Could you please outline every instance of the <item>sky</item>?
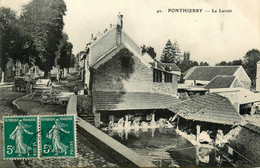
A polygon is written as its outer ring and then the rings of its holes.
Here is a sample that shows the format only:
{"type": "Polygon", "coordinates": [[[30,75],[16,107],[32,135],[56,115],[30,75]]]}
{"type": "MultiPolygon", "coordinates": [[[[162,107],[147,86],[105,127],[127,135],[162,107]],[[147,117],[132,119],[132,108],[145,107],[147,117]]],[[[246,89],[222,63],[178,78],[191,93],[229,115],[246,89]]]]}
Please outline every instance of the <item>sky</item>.
{"type": "MultiPolygon", "coordinates": [[[[260,0],[254,0],[247,1],[241,0],[195,0],[129,0],[125,1],[119,0],[65,0],[67,7],[67,11],[63,21],[65,22],[64,31],[69,35],[69,40],[73,45],[73,53],[76,54],[85,49],[86,44],[90,41],[91,34],[97,34],[99,31],[102,32],[112,24],[116,24],[118,11],[125,16],[123,18],[124,25],[123,29],[139,46],[144,45],[153,47],[157,54],[158,60],[166,43],[169,39],[173,42],[177,41],[181,52],[190,51],[190,56],[191,60],[208,62],[213,65],[222,61],[231,61],[237,59],[242,59],[246,52],[254,48],[260,50],[260,0]],[[203,9],[202,13],[178,13],[168,12],[168,9],[203,9]],[[219,9],[224,10],[232,10],[232,13],[220,13],[219,9]],[[213,9],[218,11],[217,13],[212,13],[213,9]],[[161,9],[160,13],[156,12],[161,9]]],[[[31,0],[0,0],[0,6],[5,6],[10,7],[20,13],[22,5],[27,3],[31,0]]]]}

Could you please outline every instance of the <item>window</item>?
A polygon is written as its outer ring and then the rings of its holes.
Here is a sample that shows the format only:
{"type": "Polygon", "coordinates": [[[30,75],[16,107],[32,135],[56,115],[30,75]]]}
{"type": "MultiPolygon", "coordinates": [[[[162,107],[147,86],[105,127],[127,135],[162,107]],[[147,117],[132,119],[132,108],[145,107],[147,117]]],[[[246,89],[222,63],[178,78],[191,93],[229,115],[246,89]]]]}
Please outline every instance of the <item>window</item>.
{"type": "Polygon", "coordinates": [[[154,69],[153,72],[153,82],[162,82],[162,72],[154,69]]]}
{"type": "Polygon", "coordinates": [[[164,82],[167,83],[172,83],[172,74],[168,73],[165,72],[164,75],[164,82]]]}

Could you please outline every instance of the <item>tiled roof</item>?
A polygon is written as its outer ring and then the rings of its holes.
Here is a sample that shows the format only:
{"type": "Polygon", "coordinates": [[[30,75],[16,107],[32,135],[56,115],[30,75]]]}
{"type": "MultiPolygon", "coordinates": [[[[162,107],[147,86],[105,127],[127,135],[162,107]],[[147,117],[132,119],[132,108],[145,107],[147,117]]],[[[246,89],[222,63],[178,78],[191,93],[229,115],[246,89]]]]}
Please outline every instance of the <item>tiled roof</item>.
{"type": "Polygon", "coordinates": [[[231,85],[235,79],[235,76],[229,76],[219,75],[217,76],[210,81],[210,83],[208,83],[205,87],[206,89],[221,88],[230,88],[231,86],[231,85]]]}
{"type": "Polygon", "coordinates": [[[155,68],[159,69],[163,71],[170,71],[168,72],[173,71],[181,71],[179,67],[174,63],[159,63],[159,61],[155,67],[155,63],[151,63],[152,67],[155,68]]]}
{"type": "Polygon", "coordinates": [[[228,99],[222,96],[215,94],[207,94],[205,95],[196,97],[189,100],[184,101],[168,109],[186,119],[193,120],[208,122],[215,123],[233,125],[242,122],[242,120],[240,116],[228,99]]]}
{"type": "Polygon", "coordinates": [[[94,91],[93,94],[93,98],[95,106],[97,111],[109,111],[130,110],[134,110],[155,109],[165,109],[172,106],[180,101],[176,98],[170,95],[160,94],[156,93],[142,92],[112,92],[94,91]]]}
{"type": "Polygon", "coordinates": [[[232,76],[237,71],[240,66],[195,66],[185,75],[184,79],[187,80],[195,80],[210,81],[215,77],[218,75],[223,75],[232,76]]]}

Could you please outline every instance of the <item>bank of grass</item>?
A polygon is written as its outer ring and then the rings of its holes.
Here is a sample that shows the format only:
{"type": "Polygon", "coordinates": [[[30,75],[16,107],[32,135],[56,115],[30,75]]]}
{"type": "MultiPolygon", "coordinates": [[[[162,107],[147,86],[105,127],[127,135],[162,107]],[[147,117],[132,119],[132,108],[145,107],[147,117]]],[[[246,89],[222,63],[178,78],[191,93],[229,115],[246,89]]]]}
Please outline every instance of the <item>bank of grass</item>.
{"type": "Polygon", "coordinates": [[[19,105],[21,112],[27,115],[52,115],[65,114],[66,112],[66,105],[52,104],[47,104],[41,105],[39,101],[37,100],[38,96],[38,95],[33,97],[33,99],[32,100],[30,95],[27,96],[22,98],[15,102],[19,105]]]}

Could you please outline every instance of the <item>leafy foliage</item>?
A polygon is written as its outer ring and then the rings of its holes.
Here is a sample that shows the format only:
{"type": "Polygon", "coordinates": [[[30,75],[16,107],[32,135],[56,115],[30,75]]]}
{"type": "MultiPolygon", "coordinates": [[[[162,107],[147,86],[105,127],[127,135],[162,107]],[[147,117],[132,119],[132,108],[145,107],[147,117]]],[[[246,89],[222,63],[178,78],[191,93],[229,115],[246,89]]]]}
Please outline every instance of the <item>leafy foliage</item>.
{"type": "Polygon", "coordinates": [[[166,45],[163,50],[161,57],[161,62],[166,63],[178,63],[180,61],[181,53],[177,42],[176,40],[174,44],[171,43],[170,39],[169,39],[166,44],[166,45]]]}
{"type": "Polygon", "coordinates": [[[238,65],[242,65],[242,63],[243,63],[241,59],[237,60],[231,61],[230,62],[222,61],[221,62],[216,64],[216,66],[222,66],[229,65],[227,66],[238,65]]]}
{"type": "Polygon", "coordinates": [[[245,70],[250,78],[252,82],[252,85],[255,86],[256,78],[256,71],[257,65],[256,65],[259,60],[260,62],[260,51],[256,49],[253,49],[251,50],[246,53],[244,57],[244,61],[243,66],[245,70]]]}
{"type": "Polygon", "coordinates": [[[156,55],[156,52],[155,52],[153,47],[149,46],[150,47],[146,47],[146,45],[142,45],[144,46],[141,46],[142,52],[143,53],[147,52],[151,57],[153,59],[155,59],[156,55]]]}
{"type": "Polygon", "coordinates": [[[58,47],[61,39],[63,38],[62,34],[63,26],[64,26],[63,17],[65,14],[66,6],[63,0],[33,0],[24,6],[22,14],[20,19],[21,31],[25,37],[29,37],[30,41],[25,42],[30,46],[30,48],[34,49],[37,56],[33,62],[41,69],[45,71],[45,77],[47,74],[51,69],[55,62],[56,52],[58,51],[58,47]]]}
{"type": "Polygon", "coordinates": [[[66,35],[64,32],[63,37],[63,38],[60,43],[58,54],[57,63],[60,67],[60,68],[64,69],[62,68],[69,68],[73,66],[75,62],[73,59],[74,59],[74,54],[73,56],[72,51],[73,45],[69,42],[67,41],[68,39],[67,33],[66,35]]]}
{"type": "Polygon", "coordinates": [[[14,46],[15,45],[14,30],[13,28],[16,21],[16,13],[9,8],[1,7],[0,10],[0,48],[1,56],[0,58],[1,68],[4,72],[5,70],[8,59],[9,58],[10,58],[12,53],[12,49],[14,46]]]}
{"type": "Polygon", "coordinates": [[[124,48],[120,50],[119,53],[116,54],[119,56],[121,64],[121,71],[126,74],[129,79],[129,75],[133,73],[134,71],[134,63],[133,54],[126,48],[124,48]]]}

